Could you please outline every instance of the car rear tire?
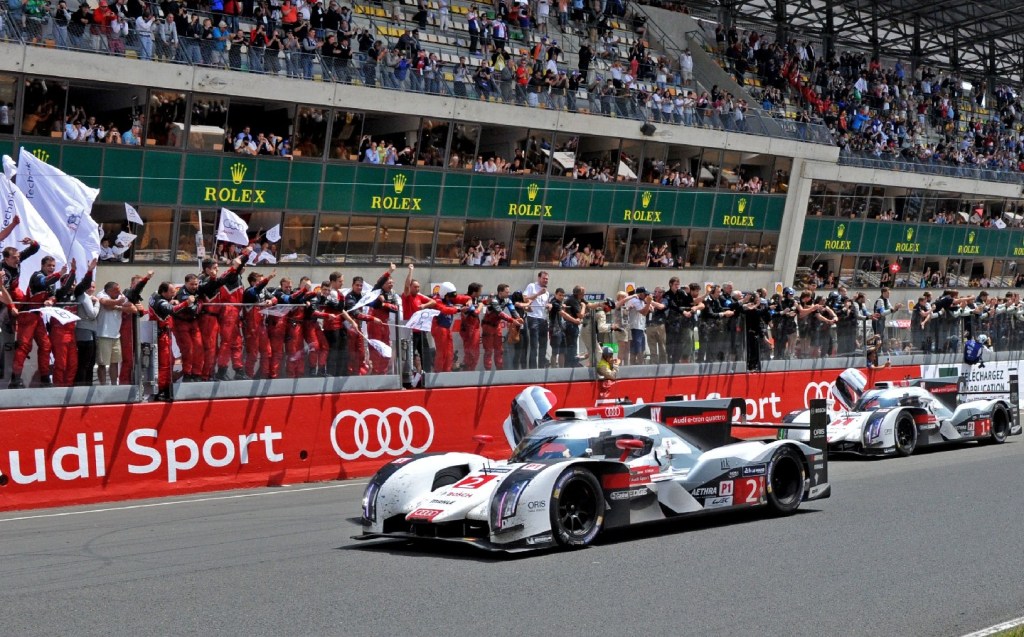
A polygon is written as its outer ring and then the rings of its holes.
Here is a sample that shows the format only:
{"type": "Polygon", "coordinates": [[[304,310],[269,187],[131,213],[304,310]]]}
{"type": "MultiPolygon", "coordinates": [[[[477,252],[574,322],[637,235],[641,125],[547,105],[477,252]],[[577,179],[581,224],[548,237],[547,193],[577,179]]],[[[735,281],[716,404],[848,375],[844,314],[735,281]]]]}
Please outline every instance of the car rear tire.
{"type": "Polygon", "coordinates": [[[570,467],[561,474],[556,481],[552,491],[550,515],[553,534],[557,543],[563,546],[578,547],[589,545],[597,536],[603,527],[605,508],[604,496],[598,481],[592,472],[582,467],[570,467]]]}
{"type": "Polygon", "coordinates": [[[897,454],[904,457],[912,455],[916,447],[918,436],[917,426],[912,416],[908,414],[900,414],[897,418],[894,428],[895,449],[897,454]]]}
{"type": "Polygon", "coordinates": [[[770,510],[776,515],[788,515],[794,513],[800,505],[804,495],[806,475],[802,454],[790,446],[784,446],[777,450],[769,463],[767,475],[768,484],[767,489],[767,499],[770,510]]]}
{"type": "Polygon", "coordinates": [[[436,474],[432,484],[431,491],[454,484],[463,478],[467,473],[463,467],[451,467],[440,470],[436,474]]]}
{"type": "Polygon", "coordinates": [[[990,437],[982,442],[989,444],[1001,444],[1005,442],[1009,433],[1010,425],[1010,419],[1006,410],[1001,407],[997,407],[994,411],[991,420],[991,426],[990,437]]]}

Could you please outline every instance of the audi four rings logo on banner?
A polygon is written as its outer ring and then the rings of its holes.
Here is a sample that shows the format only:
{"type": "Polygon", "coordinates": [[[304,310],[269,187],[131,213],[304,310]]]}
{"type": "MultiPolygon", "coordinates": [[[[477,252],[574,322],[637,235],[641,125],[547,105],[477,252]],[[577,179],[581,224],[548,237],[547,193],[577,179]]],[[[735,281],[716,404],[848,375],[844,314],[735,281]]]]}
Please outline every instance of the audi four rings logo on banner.
{"type": "Polygon", "coordinates": [[[434,437],[434,424],[428,411],[419,405],[406,408],[392,407],[382,410],[372,408],[361,411],[345,410],[337,414],[333,421],[331,429],[331,441],[337,455],[344,460],[354,460],[360,458],[375,459],[384,455],[399,456],[409,453],[422,453],[428,449],[434,437]]]}
{"type": "Polygon", "coordinates": [[[832,383],[823,381],[821,382],[811,382],[806,385],[804,392],[804,407],[808,409],[811,399],[821,399],[830,400],[831,394],[832,383]]]}

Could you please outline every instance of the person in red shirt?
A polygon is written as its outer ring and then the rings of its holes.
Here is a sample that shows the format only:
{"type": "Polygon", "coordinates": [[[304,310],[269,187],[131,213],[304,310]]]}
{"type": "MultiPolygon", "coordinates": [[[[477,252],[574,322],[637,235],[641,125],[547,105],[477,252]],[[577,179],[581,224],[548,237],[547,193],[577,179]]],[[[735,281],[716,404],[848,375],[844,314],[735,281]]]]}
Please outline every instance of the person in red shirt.
{"type": "Polygon", "coordinates": [[[218,294],[218,301],[221,305],[218,317],[218,326],[220,333],[220,346],[217,358],[218,371],[217,380],[228,380],[227,373],[229,366],[234,369],[234,379],[244,380],[250,378],[245,372],[242,359],[243,344],[240,324],[245,286],[241,275],[252,249],[251,245],[243,249],[236,260],[239,264],[228,272],[218,294]]]}
{"type": "MultiPolygon", "coordinates": [[[[297,308],[284,316],[268,317],[268,333],[271,349],[268,378],[274,379],[279,377],[280,367],[283,356],[287,353],[290,357],[291,351],[290,340],[286,348],[286,337],[291,336],[292,324],[292,316],[296,311],[301,312],[303,308],[297,308]]],[[[292,280],[284,276],[280,281],[281,287],[272,294],[277,304],[294,305],[305,303],[306,290],[293,290],[292,280]]],[[[301,327],[298,334],[301,339],[301,327]]]]}
{"type": "MultiPolygon", "coordinates": [[[[413,278],[414,264],[409,264],[407,276],[404,285],[404,290],[401,296],[403,321],[408,321],[418,310],[434,308],[437,304],[435,300],[421,293],[421,286],[419,281],[413,278]]],[[[432,354],[429,343],[424,332],[415,331],[412,335],[414,358],[413,364],[416,372],[420,373],[432,370],[432,354]]]]}
{"type": "Polygon", "coordinates": [[[195,302],[195,298],[190,296],[176,303],[173,300],[177,291],[171,282],[163,282],[159,285],[157,293],[150,299],[149,315],[150,319],[156,322],[157,330],[158,393],[154,395],[154,400],[168,401],[172,400],[171,392],[172,380],[172,367],[174,359],[171,346],[171,336],[175,313],[185,309],[195,302]]]}
{"type": "Polygon", "coordinates": [[[183,378],[184,382],[192,382],[201,380],[205,356],[203,352],[203,341],[199,326],[199,310],[196,300],[199,295],[199,276],[195,274],[188,274],[182,287],[177,290],[175,301],[179,304],[192,299],[177,311],[171,324],[171,328],[181,356],[183,378]]]}
{"type": "Polygon", "coordinates": [[[514,306],[509,299],[510,285],[503,283],[497,287],[497,294],[489,299],[486,312],[482,321],[484,360],[484,369],[489,371],[493,368],[499,370],[503,369],[503,347],[501,326],[502,322],[513,323],[521,326],[523,321],[516,313],[514,306]]]}
{"type": "MultiPolygon", "coordinates": [[[[53,383],[57,386],[69,387],[74,385],[78,366],[78,347],[76,339],[76,327],[75,322],[64,324],[57,320],[51,319],[49,329],[54,358],[53,373],[53,383]]],[[[75,285],[76,262],[72,259],[71,268],[56,293],[56,303],[71,313],[78,314],[78,297],[91,287],[97,259],[93,259],[81,282],[75,285]]]]}

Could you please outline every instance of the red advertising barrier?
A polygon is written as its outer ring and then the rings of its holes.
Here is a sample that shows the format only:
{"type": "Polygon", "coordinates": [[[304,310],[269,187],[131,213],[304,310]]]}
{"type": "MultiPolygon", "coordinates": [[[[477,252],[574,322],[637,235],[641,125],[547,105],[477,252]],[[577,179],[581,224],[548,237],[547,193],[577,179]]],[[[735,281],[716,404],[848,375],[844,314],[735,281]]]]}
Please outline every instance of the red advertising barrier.
{"type": "MultiPolygon", "coordinates": [[[[473,434],[492,434],[496,439],[482,452],[497,459],[509,453],[501,427],[514,397],[524,388],[518,385],[236,399],[0,411],[0,511],[162,496],[212,490],[297,483],[366,476],[394,457],[427,451],[476,451],[473,434]]],[[[676,395],[692,399],[737,396],[746,398],[748,420],[778,422],[788,411],[805,408],[809,399],[826,396],[838,369],[800,372],[694,376],[617,381],[611,395],[649,402],[676,395]]],[[[547,384],[561,406],[592,406],[598,396],[595,382],[547,384]]],[[[920,374],[919,366],[875,370],[875,380],[894,380],[920,374]]]]}

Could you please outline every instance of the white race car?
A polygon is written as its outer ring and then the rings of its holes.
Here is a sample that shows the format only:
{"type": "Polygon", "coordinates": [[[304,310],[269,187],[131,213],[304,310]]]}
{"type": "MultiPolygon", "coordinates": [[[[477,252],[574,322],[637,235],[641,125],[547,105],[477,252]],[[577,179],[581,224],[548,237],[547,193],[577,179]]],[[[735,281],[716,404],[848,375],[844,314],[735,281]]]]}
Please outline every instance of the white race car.
{"type": "MultiPolygon", "coordinates": [[[[911,380],[899,383],[880,383],[871,389],[866,389],[867,379],[861,371],[850,368],[841,373],[830,391],[843,411],[831,416],[827,429],[828,449],[833,452],[850,452],[865,455],[891,455],[910,456],[918,447],[972,441],[1003,443],[1009,435],[1020,435],[1022,430],[1018,414],[1018,387],[1016,374],[1010,374],[1008,392],[969,392],[962,389],[963,383],[956,377],[911,380]]],[[[779,438],[807,440],[806,424],[810,422],[810,410],[790,412],[784,419],[779,438]]]]}
{"type": "Polygon", "coordinates": [[[590,544],[602,530],[680,516],[763,506],[780,515],[794,512],[802,501],[829,497],[822,400],[820,418],[810,444],[788,440],[738,441],[731,437],[733,415],[746,411],[743,399],[613,405],[553,411],[553,394],[540,387],[529,387],[516,398],[504,429],[515,450],[507,461],[496,461],[471,453],[439,453],[399,458],[385,465],[366,485],[361,514],[364,533],[355,539],[386,538],[438,539],[468,543],[491,550],[513,551],[553,546],[580,546],[590,544]]]}

